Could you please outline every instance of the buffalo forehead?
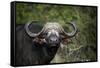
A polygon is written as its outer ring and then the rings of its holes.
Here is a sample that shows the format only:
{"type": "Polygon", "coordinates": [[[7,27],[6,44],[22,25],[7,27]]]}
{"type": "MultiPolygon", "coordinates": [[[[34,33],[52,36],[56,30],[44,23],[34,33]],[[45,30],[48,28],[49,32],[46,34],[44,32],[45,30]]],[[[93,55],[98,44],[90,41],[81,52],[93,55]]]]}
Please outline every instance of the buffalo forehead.
{"type": "Polygon", "coordinates": [[[51,23],[49,22],[45,25],[48,30],[52,30],[53,29],[59,31],[61,27],[59,23],[51,23]]]}

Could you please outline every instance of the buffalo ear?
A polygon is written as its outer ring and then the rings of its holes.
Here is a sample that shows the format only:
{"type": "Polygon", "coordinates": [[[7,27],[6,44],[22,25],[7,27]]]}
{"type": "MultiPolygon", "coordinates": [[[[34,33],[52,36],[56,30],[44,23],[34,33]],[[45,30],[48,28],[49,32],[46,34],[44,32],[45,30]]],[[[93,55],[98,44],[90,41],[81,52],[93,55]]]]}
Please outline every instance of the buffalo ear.
{"type": "Polygon", "coordinates": [[[62,39],[62,43],[64,44],[68,44],[68,39],[62,39]]]}
{"type": "Polygon", "coordinates": [[[72,42],[72,40],[67,38],[63,38],[61,42],[66,45],[67,44],[73,43],[72,42]]]}
{"type": "Polygon", "coordinates": [[[41,39],[37,37],[32,40],[32,41],[36,43],[41,45],[47,42],[46,41],[45,39],[41,39]]]}

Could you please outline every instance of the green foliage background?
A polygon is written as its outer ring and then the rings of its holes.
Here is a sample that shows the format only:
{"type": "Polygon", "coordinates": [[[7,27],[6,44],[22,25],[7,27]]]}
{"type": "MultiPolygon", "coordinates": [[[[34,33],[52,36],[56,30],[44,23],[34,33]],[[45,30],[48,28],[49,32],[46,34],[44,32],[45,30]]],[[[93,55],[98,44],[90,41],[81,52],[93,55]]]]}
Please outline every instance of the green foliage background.
{"type": "MultiPolygon", "coordinates": [[[[95,61],[97,60],[96,56],[97,58],[97,45],[96,47],[97,43],[96,44],[97,40],[96,38],[97,34],[96,30],[97,26],[97,7],[83,6],[79,6],[63,5],[58,5],[42,4],[37,4],[21,3],[17,3],[16,6],[16,24],[24,24],[30,21],[35,20],[39,21],[43,21],[42,25],[43,24],[47,22],[57,22],[61,24],[62,26],[66,26],[65,24],[68,22],[75,21],[79,31],[77,35],[74,38],[70,39],[71,41],[72,42],[66,45],[63,44],[63,49],[61,46],[59,49],[55,57],[52,61],[51,63],[59,63],[68,62],[85,61],[95,61]]],[[[67,30],[66,28],[65,30],[67,30]]]]}

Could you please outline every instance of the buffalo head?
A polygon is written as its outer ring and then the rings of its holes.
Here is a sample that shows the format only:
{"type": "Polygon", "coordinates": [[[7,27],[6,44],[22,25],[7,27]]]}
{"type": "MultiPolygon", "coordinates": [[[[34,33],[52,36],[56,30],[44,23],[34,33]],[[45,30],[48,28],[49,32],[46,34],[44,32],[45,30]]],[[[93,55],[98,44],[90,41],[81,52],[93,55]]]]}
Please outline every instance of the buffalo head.
{"type": "MultiPolygon", "coordinates": [[[[29,27],[31,24],[31,22],[30,22],[26,24],[25,27],[26,33],[31,37],[35,39],[35,38],[39,38],[38,39],[43,41],[41,42],[44,42],[48,44],[51,44],[52,46],[56,46],[56,44],[60,44],[63,40],[64,39],[66,39],[71,38],[75,36],[77,32],[77,28],[74,22],[69,23],[73,28],[74,29],[71,33],[65,32],[65,31],[62,26],[58,23],[54,22],[53,23],[51,22],[46,23],[43,28],[42,28],[40,32],[36,33],[31,32],[29,28],[29,27]]],[[[40,42],[39,40],[38,42],[40,42]]],[[[34,28],[34,30],[35,30],[35,29],[34,28]]]]}

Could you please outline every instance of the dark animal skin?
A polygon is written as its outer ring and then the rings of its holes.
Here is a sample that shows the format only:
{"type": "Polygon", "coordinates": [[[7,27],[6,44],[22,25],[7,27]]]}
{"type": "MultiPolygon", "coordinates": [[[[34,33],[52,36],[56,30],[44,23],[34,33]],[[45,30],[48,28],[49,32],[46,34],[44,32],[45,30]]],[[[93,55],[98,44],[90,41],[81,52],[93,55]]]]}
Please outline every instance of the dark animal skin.
{"type": "MultiPolygon", "coordinates": [[[[29,37],[27,33],[25,32],[24,25],[18,25],[16,28],[16,39],[15,54],[15,62],[16,66],[19,65],[17,66],[29,65],[44,64],[49,64],[50,62],[54,57],[56,53],[58,48],[59,48],[60,44],[56,46],[50,47],[50,45],[45,43],[40,43],[33,41],[33,38],[29,37]]],[[[38,25],[32,25],[32,28],[31,26],[29,27],[31,31],[32,31],[32,30],[36,32],[40,31],[40,30],[42,27],[38,25]],[[38,29],[35,28],[38,27],[38,29]]]]}

